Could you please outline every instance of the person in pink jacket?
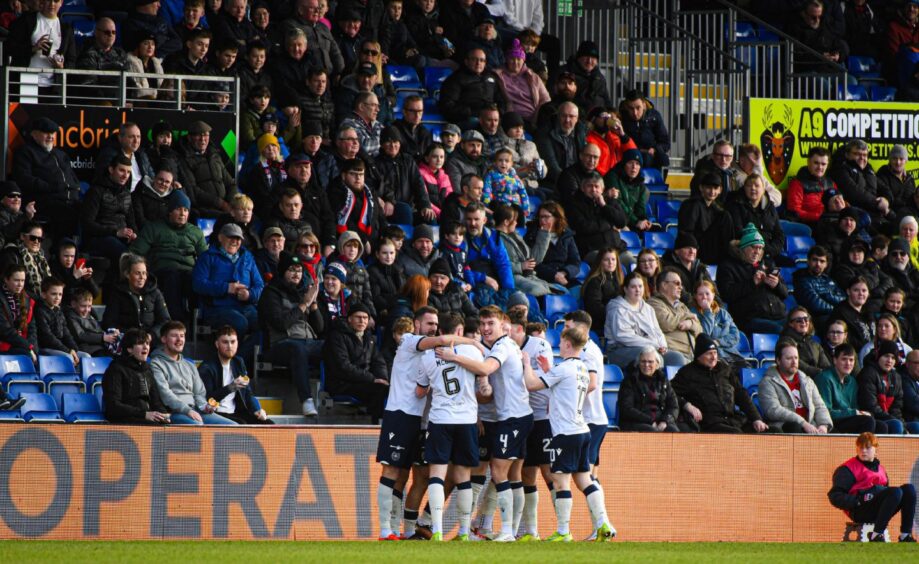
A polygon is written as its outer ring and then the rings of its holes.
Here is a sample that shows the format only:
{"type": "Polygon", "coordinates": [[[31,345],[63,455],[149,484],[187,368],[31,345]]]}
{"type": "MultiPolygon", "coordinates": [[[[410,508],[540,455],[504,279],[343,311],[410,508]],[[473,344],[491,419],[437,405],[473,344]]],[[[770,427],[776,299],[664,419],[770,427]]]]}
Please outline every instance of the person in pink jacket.
{"type": "Polygon", "coordinates": [[[419,165],[419,173],[426,186],[431,206],[438,219],[440,218],[441,209],[448,196],[454,191],[449,176],[443,169],[446,154],[443,145],[439,143],[431,143],[424,152],[422,161],[419,165]]]}
{"type": "Polygon", "coordinates": [[[535,120],[538,109],[545,103],[550,101],[550,96],[542,80],[525,64],[526,54],[519,41],[514,39],[511,48],[505,52],[505,65],[495,71],[501,79],[507,94],[508,104],[507,111],[514,111],[520,114],[526,122],[535,125],[535,120]]]}

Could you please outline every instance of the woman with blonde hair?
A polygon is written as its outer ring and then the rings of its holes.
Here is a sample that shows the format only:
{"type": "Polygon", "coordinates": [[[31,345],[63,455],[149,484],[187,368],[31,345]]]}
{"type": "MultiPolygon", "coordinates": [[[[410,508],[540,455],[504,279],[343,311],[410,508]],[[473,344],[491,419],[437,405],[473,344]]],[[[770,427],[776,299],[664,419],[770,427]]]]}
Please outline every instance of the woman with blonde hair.
{"type": "Polygon", "coordinates": [[[253,253],[262,247],[261,239],[253,222],[254,201],[245,194],[238,193],[230,201],[230,212],[219,216],[216,221],[212,232],[209,238],[209,244],[212,246],[217,244],[217,236],[224,225],[231,223],[238,225],[243,231],[243,247],[253,253]]]}
{"type": "Polygon", "coordinates": [[[720,306],[717,299],[717,290],[715,284],[707,279],[696,284],[690,300],[690,309],[698,318],[702,326],[703,332],[710,336],[717,347],[719,358],[724,360],[736,367],[743,367],[747,365],[742,354],[737,350],[740,343],[740,332],[727,309],[720,306]]]}

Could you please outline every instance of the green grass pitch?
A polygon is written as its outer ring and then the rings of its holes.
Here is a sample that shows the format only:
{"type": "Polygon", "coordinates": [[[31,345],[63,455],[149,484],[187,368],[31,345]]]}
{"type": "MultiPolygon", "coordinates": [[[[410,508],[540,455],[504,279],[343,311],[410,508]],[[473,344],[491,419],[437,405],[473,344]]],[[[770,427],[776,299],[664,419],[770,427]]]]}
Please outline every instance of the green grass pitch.
{"type": "Polygon", "coordinates": [[[239,563],[252,564],[294,562],[299,564],[307,562],[339,563],[362,562],[403,564],[433,562],[440,564],[456,563],[563,562],[603,562],[676,562],[699,563],[722,562],[820,562],[845,563],[919,562],[919,550],[916,545],[841,543],[825,544],[713,543],[630,543],[616,542],[601,544],[581,542],[565,544],[530,543],[522,544],[473,543],[460,545],[451,543],[435,544],[420,542],[390,543],[366,542],[256,542],[212,541],[186,542],[173,541],[121,542],[91,541],[0,541],[0,562],[15,563],[42,562],[90,563],[211,562],[224,564],[239,563]]]}

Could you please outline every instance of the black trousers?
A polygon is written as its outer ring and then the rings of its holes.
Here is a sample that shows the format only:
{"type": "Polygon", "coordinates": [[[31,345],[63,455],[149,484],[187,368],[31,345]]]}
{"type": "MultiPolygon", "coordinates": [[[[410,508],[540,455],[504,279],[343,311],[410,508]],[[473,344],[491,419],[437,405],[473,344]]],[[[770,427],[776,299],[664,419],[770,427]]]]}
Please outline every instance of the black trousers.
{"type": "MultiPolygon", "coordinates": [[[[837,433],[841,433],[860,434],[864,432],[876,432],[878,422],[870,415],[856,415],[850,417],[842,418],[835,420],[832,432],[837,433]]],[[[886,424],[884,427],[886,432],[886,424]]]]}
{"type": "Polygon", "coordinates": [[[901,515],[901,533],[911,533],[916,509],[916,488],[911,484],[905,484],[898,487],[890,487],[877,494],[872,500],[857,507],[852,513],[853,520],[860,523],[874,523],[875,532],[882,532],[886,529],[891,518],[899,511],[901,515]]]}

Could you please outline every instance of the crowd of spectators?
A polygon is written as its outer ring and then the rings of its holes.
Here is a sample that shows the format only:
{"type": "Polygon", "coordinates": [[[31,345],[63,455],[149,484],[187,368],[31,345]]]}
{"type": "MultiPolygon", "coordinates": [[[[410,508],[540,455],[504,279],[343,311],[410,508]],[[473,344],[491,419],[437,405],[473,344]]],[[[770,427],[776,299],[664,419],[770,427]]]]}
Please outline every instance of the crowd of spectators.
{"type": "MultiPolygon", "coordinates": [[[[767,181],[758,147],[720,142],[695,167],[690,198],[681,204],[673,249],[628,249],[621,233],[665,230],[653,221],[641,168],[667,166],[670,134],[662,116],[638,90],[615,102],[599,65],[599,46],[586,40],[566,62],[540,51],[542,21],[529,13],[495,16],[486,5],[464,0],[339,3],[329,19],[320,0],[285,3],[208,2],[185,0],[182,19],[169,26],[157,2],[138,2],[120,28],[135,61],[181,74],[240,77],[240,163],[228,163],[203,113],[190,113],[187,125],[124,123],[99,152],[94,178],[84,195],[59,141],[59,125],[46,118],[33,119],[12,159],[11,177],[0,185],[3,290],[0,349],[16,354],[108,355],[121,351],[112,370],[123,378],[105,389],[127,405],[108,410],[110,418],[159,422],[268,422],[244,376],[257,343],[269,359],[289,362],[304,415],[317,414],[312,388],[323,362],[329,392],[357,396],[375,416],[383,409],[394,350],[413,312],[424,305],[464,316],[473,329],[478,308],[490,305],[521,311],[544,332],[546,295],[572,295],[581,300],[608,359],[629,374],[631,410],[663,413],[654,430],[822,432],[849,428],[917,431],[919,371],[909,360],[919,334],[914,307],[919,299],[919,201],[904,147],[893,148],[888,165],[874,172],[864,142],[855,139],[834,155],[815,147],[784,195],[767,181]],[[420,96],[403,97],[400,113],[386,63],[454,69],[441,87],[438,110],[447,120],[436,141],[424,118],[429,102],[420,96]],[[783,335],[760,395],[760,413],[739,381],[742,339],[754,332],[783,335]],[[181,360],[195,311],[199,322],[215,328],[215,358],[195,376],[181,360]],[[810,224],[818,242],[791,281],[780,269],[793,267],[780,217],[810,224]],[[671,387],[659,378],[667,367],[681,367],[671,387]],[[94,300],[106,307],[100,320],[91,309],[94,300]],[[208,238],[197,225],[213,224],[208,238]]],[[[55,16],[61,2],[41,0],[39,13],[26,12],[10,24],[29,46],[21,64],[46,68],[62,52],[66,68],[71,30],[55,16]]],[[[172,91],[150,80],[136,87],[151,103],[172,91]]],[[[94,49],[115,30],[113,19],[99,15],[94,49]]]]}

